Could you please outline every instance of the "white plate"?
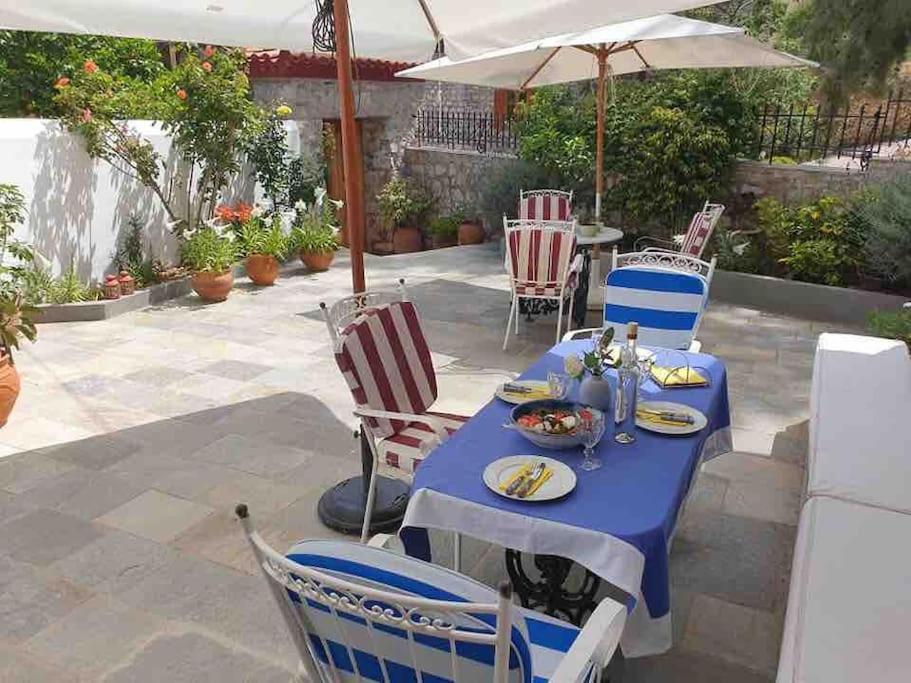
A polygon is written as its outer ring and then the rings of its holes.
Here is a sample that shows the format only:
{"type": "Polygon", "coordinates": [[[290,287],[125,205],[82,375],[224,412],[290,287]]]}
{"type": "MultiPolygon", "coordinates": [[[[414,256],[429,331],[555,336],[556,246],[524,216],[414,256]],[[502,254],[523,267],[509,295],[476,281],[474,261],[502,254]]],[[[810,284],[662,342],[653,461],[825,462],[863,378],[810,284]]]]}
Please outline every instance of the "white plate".
{"type": "Polygon", "coordinates": [[[497,494],[510,499],[532,502],[548,501],[564,496],[574,489],[576,485],[576,476],[572,469],[561,461],[543,456],[533,455],[515,455],[501,458],[493,462],[486,467],[483,474],[484,483],[497,494]],[[507,494],[499,488],[500,484],[508,480],[518,469],[527,464],[536,464],[543,461],[554,474],[533,494],[523,498],[507,494]]]}
{"type": "Polygon", "coordinates": [[[495,393],[496,397],[508,403],[515,404],[522,404],[534,400],[539,400],[552,398],[548,382],[539,380],[515,380],[498,386],[495,393]],[[535,390],[535,393],[530,394],[516,393],[510,393],[503,390],[506,384],[528,387],[535,390]],[[540,394],[536,393],[539,389],[542,393],[540,394]]]}
{"type": "MultiPolygon", "coordinates": [[[[616,343],[612,343],[608,348],[608,361],[612,364],[616,363],[619,356],[619,352],[623,345],[616,343]]],[[[641,347],[636,346],[637,358],[640,361],[648,360],[655,356],[655,352],[641,347]]]]}
{"type": "Polygon", "coordinates": [[[694,418],[694,423],[687,425],[670,425],[653,422],[637,418],[636,425],[642,429],[662,434],[675,435],[686,435],[698,432],[704,428],[708,422],[706,416],[698,410],[689,406],[679,403],[660,401],[643,401],[638,404],[638,407],[654,410],[688,414],[694,418]]]}

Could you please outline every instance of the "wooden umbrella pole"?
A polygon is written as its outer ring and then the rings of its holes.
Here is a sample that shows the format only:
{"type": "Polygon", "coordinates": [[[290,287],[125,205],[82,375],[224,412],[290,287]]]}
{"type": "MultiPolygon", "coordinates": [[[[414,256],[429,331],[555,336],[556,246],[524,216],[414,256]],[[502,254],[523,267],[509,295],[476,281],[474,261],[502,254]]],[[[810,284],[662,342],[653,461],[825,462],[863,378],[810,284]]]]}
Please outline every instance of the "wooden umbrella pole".
{"type": "Polygon", "coordinates": [[[363,168],[356,128],[350,45],[350,30],[348,20],[348,0],[334,0],[333,7],[335,31],[337,74],[339,92],[341,137],[345,180],[345,199],[346,223],[348,229],[353,291],[356,293],[366,291],[363,255],[365,236],[363,197],[363,168]]]}
{"type": "Polygon", "coordinates": [[[605,92],[606,70],[608,51],[605,44],[600,44],[597,50],[598,69],[597,92],[596,154],[595,223],[601,226],[602,201],[604,186],[604,137],[605,115],[605,92]]]}

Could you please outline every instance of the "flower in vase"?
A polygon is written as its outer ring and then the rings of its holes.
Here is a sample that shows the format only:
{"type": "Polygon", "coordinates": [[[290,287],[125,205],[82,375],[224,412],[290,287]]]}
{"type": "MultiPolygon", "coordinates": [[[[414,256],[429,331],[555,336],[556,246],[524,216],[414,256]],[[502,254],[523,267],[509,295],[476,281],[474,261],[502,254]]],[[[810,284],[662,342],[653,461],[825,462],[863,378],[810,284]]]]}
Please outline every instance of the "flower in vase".
{"type": "Polygon", "coordinates": [[[581,378],[585,371],[585,367],[581,358],[578,355],[572,354],[565,358],[564,363],[564,369],[567,374],[575,379],[581,378]]]}

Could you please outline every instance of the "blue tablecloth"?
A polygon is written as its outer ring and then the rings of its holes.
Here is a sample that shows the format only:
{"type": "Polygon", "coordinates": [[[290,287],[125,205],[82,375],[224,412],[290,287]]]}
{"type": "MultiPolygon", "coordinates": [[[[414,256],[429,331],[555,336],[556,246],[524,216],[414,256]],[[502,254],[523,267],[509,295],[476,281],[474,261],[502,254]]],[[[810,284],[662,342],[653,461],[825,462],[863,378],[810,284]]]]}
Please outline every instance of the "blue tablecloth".
{"type": "MultiPolygon", "coordinates": [[[[417,470],[412,487],[412,498],[400,535],[410,555],[430,559],[426,527],[448,529],[527,552],[558,554],[576,561],[646,604],[645,620],[660,620],[669,615],[668,545],[681,507],[701,461],[730,449],[730,422],[725,366],[711,355],[686,353],[689,363],[710,375],[709,387],[662,390],[650,379],[642,388],[645,399],[673,401],[699,408],[710,422],[700,433],[685,437],[659,435],[639,429],[634,443],[626,446],[605,438],[597,449],[604,466],[594,472],[577,471],[578,487],[563,499],[544,503],[513,501],[491,492],[481,480],[486,465],[503,456],[541,452],[576,467],[582,460],[581,450],[540,451],[517,432],[502,428],[513,406],[494,399],[429,456],[417,470]]],[[[591,347],[588,341],[563,342],[546,353],[521,376],[527,379],[544,379],[549,371],[562,371],[565,356],[591,347]]],[[[681,352],[659,351],[657,363],[679,365],[682,361],[681,352]]],[[[645,646],[643,654],[659,646],[645,646]]],[[[669,639],[669,617],[665,629],[669,639]]]]}

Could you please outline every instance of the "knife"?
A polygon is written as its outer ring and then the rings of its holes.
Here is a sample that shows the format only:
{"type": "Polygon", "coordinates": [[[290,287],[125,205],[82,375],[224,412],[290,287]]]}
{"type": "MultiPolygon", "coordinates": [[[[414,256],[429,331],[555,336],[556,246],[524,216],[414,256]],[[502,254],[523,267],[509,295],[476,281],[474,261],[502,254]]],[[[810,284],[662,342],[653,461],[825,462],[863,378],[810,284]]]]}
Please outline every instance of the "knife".
{"type": "MultiPolygon", "coordinates": [[[[519,475],[507,488],[505,492],[508,495],[515,495],[517,491],[524,482],[532,475],[533,473],[524,473],[519,475]]],[[[525,467],[527,468],[527,464],[525,467]]]]}
{"type": "Polygon", "coordinates": [[[523,480],[522,485],[516,490],[515,495],[520,498],[525,498],[530,492],[540,477],[542,477],[546,470],[546,465],[544,462],[540,462],[535,468],[529,477],[523,480]]]}

